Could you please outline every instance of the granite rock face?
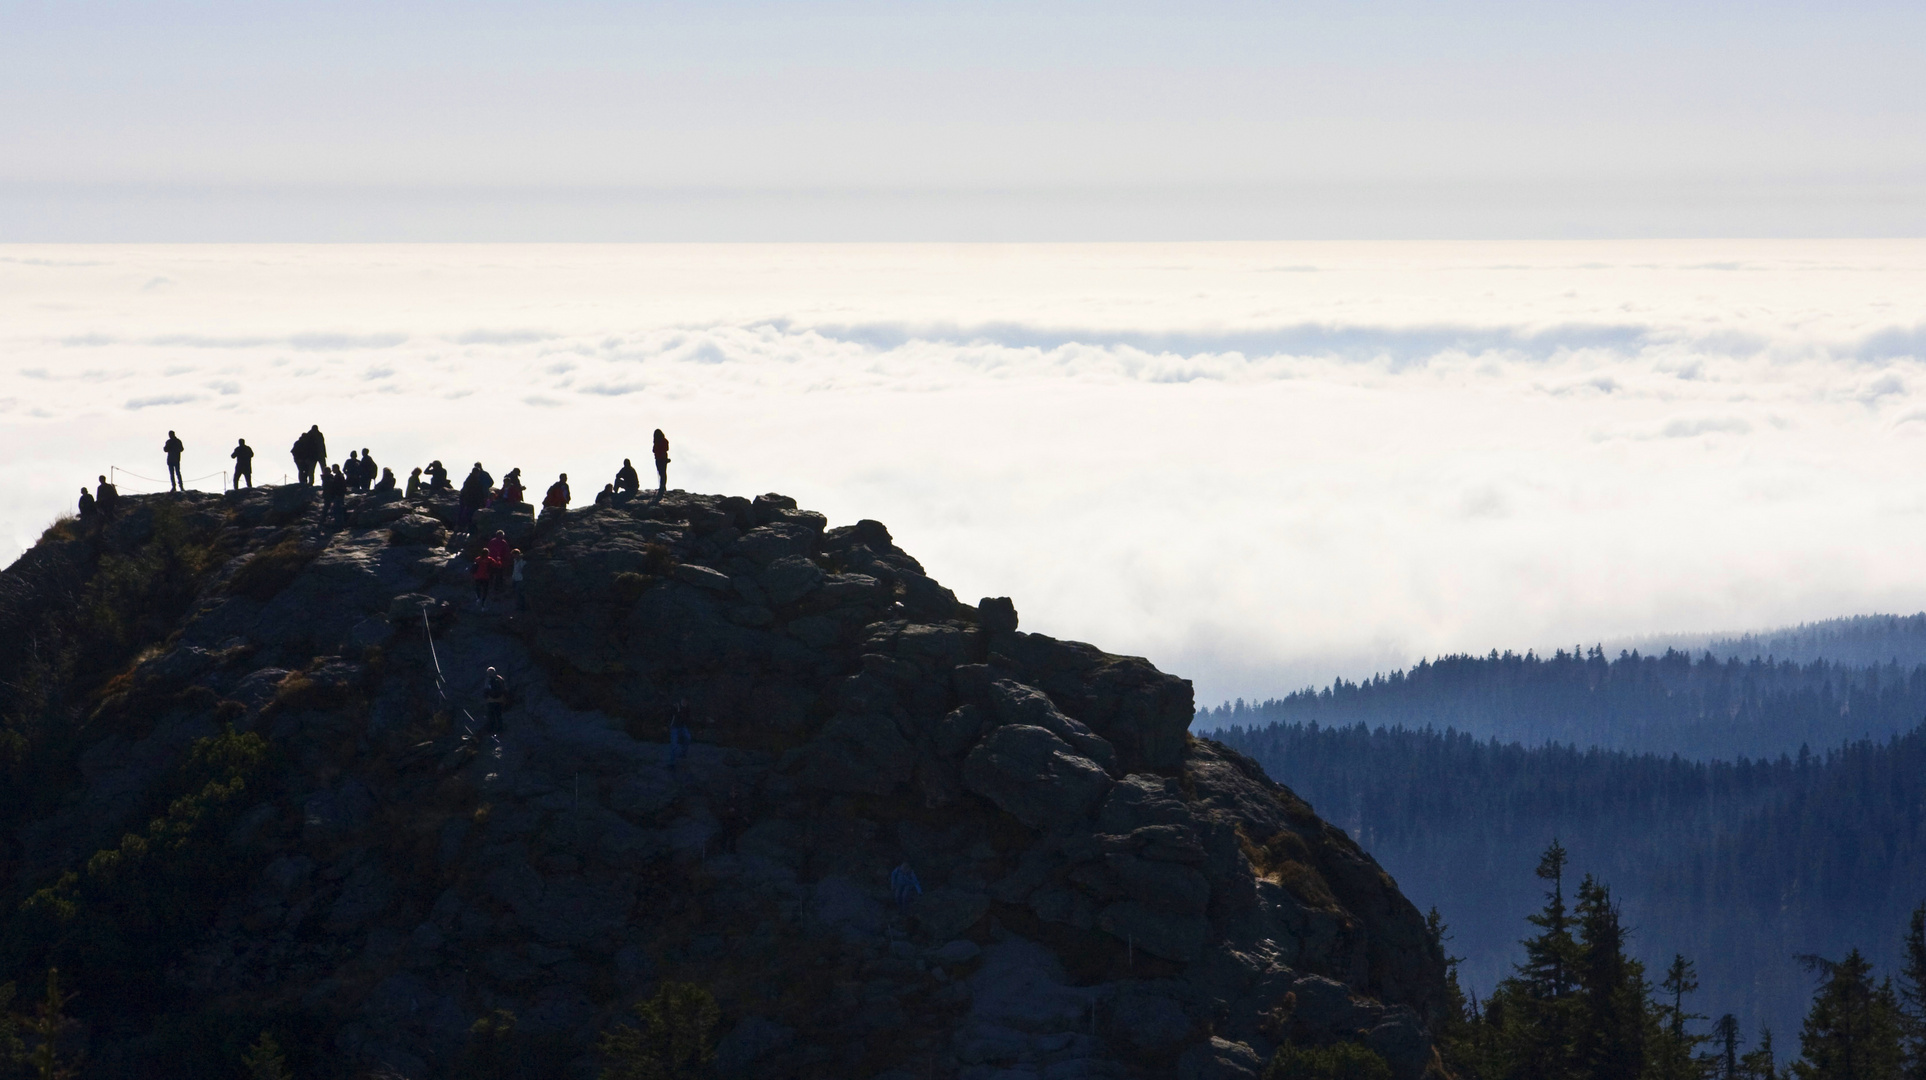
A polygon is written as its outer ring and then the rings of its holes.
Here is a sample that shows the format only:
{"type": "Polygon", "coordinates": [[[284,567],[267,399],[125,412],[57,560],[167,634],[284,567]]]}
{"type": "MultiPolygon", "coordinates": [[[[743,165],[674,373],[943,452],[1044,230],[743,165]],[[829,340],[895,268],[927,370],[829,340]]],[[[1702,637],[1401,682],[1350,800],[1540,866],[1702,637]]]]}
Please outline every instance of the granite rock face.
{"type": "MultiPolygon", "coordinates": [[[[1,887],[16,904],[153,814],[164,775],[223,723],[267,738],[278,770],[226,841],[242,882],[211,905],[168,977],[182,1009],[299,1018],[317,1075],[455,1076],[479,1018],[505,1008],[560,1075],[593,1075],[595,1036],[663,979],[711,987],[724,1011],[718,1066],[725,1077],[1255,1077],[1280,1040],[1363,1039],[1409,1080],[1433,1064],[1426,1024],[1443,1005],[1443,958],[1419,914],[1366,852],[1242,756],[1190,735],[1191,686],[1142,660],[1021,630],[1010,598],[962,604],[872,520],[837,528],[783,497],[639,496],[557,518],[489,511],[472,535],[448,537],[449,508],[392,498],[350,507],[350,527],[327,530],[298,488],[174,498],[168,519],[220,554],[154,647],[87,698],[76,786],[9,837],[1,887]],[[478,610],[468,573],[472,554],[495,527],[528,553],[525,611],[510,597],[478,610]],[[482,672],[505,672],[513,693],[498,735],[485,725],[482,672]],[[694,743],[672,755],[667,733],[673,715],[687,716],[694,743]],[[893,893],[890,871],[907,864],[920,888],[893,893]]],[[[0,578],[0,631],[23,631],[56,610],[35,582],[87,576],[105,552],[140,553],[166,496],[134,497],[99,537],[49,538],[0,578]]],[[[100,1026],[90,1053],[105,1075],[137,1075],[142,1038],[100,1026]]]]}

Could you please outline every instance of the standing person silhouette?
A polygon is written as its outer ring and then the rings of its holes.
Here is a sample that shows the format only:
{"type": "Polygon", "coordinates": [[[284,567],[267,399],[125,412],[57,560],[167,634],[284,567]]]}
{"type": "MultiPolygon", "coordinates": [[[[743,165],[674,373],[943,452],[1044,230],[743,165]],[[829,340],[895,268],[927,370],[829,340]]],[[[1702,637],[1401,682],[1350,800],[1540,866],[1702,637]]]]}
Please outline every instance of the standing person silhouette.
{"type": "Polygon", "coordinates": [[[252,461],[255,451],[245,443],[245,439],[240,439],[230,456],[235,462],[233,473],[233,487],[239,489],[242,478],[246,479],[248,488],[252,488],[252,461]]]}
{"type": "Polygon", "coordinates": [[[103,520],[111,520],[116,514],[119,496],[116,486],[110,483],[105,475],[100,475],[96,493],[95,506],[103,520]]]}
{"type": "Polygon", "coordinates": [[[665,494],[667,489],[667,467],[670,461],[669,452],[669,442],[662,429],[654,429],[653,452],[659,479],[658,497],[665,494]]]}
{"type": "Polygon", "coordinates": [[[170,430],[168,438],[163,448],[166,458],[171,492],[185,490],[181,474],[181,455],[184,450],[184,445],[174,431],[170,430]]]}

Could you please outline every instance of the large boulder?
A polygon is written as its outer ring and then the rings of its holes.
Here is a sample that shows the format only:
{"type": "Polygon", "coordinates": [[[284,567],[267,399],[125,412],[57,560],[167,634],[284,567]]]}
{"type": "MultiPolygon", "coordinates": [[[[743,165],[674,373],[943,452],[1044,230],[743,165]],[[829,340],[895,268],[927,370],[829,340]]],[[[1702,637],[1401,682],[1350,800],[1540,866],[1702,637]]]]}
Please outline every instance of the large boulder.
{"type": "Polygon", "coordinates": [[[963,771],[965,785],[1034,829],[1068,824],[1083,818],[1104,797],[1112,781],[1101,766],[1074,751],[1072,747],[1045,728],[1026,725],[1010,725],[993,729],[965,759],[963,771]]]}

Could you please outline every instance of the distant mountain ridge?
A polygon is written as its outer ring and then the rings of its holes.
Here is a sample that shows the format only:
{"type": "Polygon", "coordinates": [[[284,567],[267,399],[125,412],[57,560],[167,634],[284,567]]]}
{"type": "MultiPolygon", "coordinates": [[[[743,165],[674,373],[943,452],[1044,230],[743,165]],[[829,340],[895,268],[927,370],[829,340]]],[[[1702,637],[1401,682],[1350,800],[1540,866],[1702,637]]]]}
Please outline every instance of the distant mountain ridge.
{"type": "Polygon", "coordinates": [[[1258,703],[1234,702],[1199,713],[1197,728],[1261,727],[1272,723],[1431,729],[1530,745],[1551,743],[1712,760],[1771,757],[1863,738],[1883,739],[1912,729],[1926,713],[1926,665],[1846,665],[1823,660],[1808,662],[1724,659],[1672,650],[1656,656],[1626,651],[1611,660],[1598,645],[1584,651],[1443,657],[1357,683],[1340,679],[1321,691],[1306,690],[1258,703]]]}
{"type": "Polygon", "coordinates": [[[1870,614],[1841,617],[1786,627],[1733,634],[1655,635],[1622,643],[1622,647],[1650,652],[1673,648],[1696,654],[1706,652],[1720,658],[1763,658],[1800,663],[1819,661],[1862,666],[1895,663],[1907,667],[1926,664],[1926,612],[1909,615],[1870,614]]]}

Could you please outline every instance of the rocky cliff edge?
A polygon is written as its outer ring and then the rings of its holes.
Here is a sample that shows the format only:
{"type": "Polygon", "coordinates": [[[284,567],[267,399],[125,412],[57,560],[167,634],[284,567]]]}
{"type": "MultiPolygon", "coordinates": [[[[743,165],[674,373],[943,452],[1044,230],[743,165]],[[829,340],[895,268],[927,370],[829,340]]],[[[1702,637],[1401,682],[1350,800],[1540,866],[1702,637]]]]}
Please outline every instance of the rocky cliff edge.
{"type": "Polygon", "coordinates": [[[213,811],[217,870],[186,886],[181,944],[132,1001],[83,1014],[88,1056],[102,1075],[137,1073],[169,1017],[188,1011],[293,1033],[304,1075],[456,1075],[483,1018],[506,1009],[555,1075],[592,1075],[595,1037],[663,979],[704,985],[722,1005],[718,1070],[740,1077],[1255,1077],[1280,1041],[1364,1040],[1408,1080],[1435,1066],[1425,1025],[1443,1003],[1443,958],[1419,914],[1368,854],[1241,755],[1190,734],[1192,687],[1142,660],[1021,630],[1009,599],[961,603],[872,520],[837,528],[783,496],[638,498],[538,525],[525,510],[484,512],[473,539],[448,537],[454,505],[365,498],[345,528],[324,529],[306,488],[281,487],[214,495],[132,497],[104,530],[61,524],[0,578],[0,635],[15,643],[11,686],[34,685],[15,710],[68,728],[15,752],[60,790],[8,804],[6,977],[31,985],[47,962],[83,965],[74,945],[100,855],[169,819],[170,783],[222,733],[259,735],[263,763],[213,811]],[[496,527],[527,552],[525,613],[506,597],[476,610],[469,556],[496,527]],[[167,582],[125,585],[146,624],[98,629],[105,577],[143,566],[167,582]],[[504,671],[513,693],[499,737],[480,729],[483,670],[504,671]],[[667,728],[684,702],[694,742],[673,768],[667,728]],[[891,887],[899,866],[912,869],[921,892],[891,887]]]}

